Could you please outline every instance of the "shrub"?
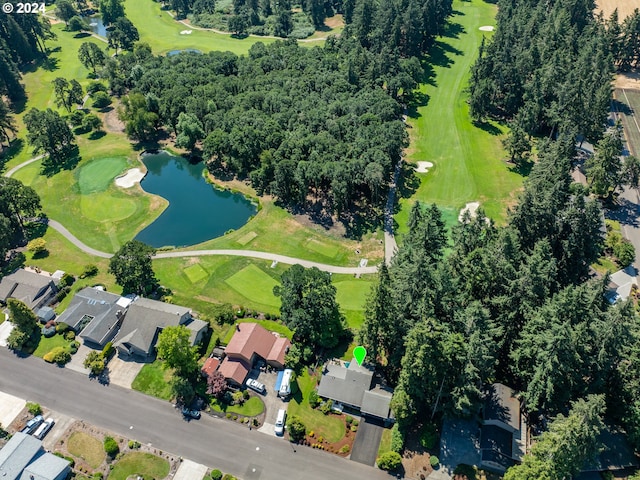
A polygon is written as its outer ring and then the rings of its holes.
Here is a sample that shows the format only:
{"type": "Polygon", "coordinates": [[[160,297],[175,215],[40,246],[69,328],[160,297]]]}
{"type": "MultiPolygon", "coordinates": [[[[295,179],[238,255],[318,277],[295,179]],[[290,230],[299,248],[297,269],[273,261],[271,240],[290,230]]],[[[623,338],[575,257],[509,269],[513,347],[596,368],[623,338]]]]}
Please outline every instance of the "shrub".
{"type": "Polygon", "coordinates": [[[352,425],[350,428],[351,431],[353,432],[357,432],[358,428],[356,425],[352,425]]]}
{"type": "Polygon", "coordinates": [[[70,466],[72,469],[75,465],[75,461],[72,457],[66,456],[64,456],[61,452],[57,451],[53,453],[56,456],[63,458],[69,462],[70,462],[70,466]]]}
{"type": "Polygon", "coordinates": [[[112,342],[107,342],[102,351],[102,355],[106,362],[112,356],[114,352],[114,348],[112,344],[112,342]]]}
{"type": "Polygon", "coordinates": [[[350,449],[349,445],[343,445],[345,446],[341,447],[340,452],[344,454],[348,453],[350,450],[350,449]]]}
{"type": "Polygon", "coordinates": [[[287,423],[287,427],[291,440],[297,442],[303,439],[305,435],[306,430],[305,426],[299,417],[295,415],[289,417],[287,423]]]}
{"type": "Polygon", "coordinates": [[[333,405],[333,401],[330,399],[326,401],[320,406],[320,410],[323,414],[327,415],[331,412],[333,405]]]}
{"type": "Polygon", "coordinates": [[[215,306],[213,310],[213,317],[216,322],[220,325],[234,323],[235,317],[232,305],[226,303],[224,304],[215,306]]]}
{"type": "Polygon", "coordinates": [[[133,440],[129,440],[128,445],[129,448],[132,449],[136,449],[140,448],[141,445],[140,442],[133,440]]]}
{"type": "Polygon", "coordinates": [[[313,438],[315,434],[315,433],[313,430],[308,433],[309,437],[313,438]]]}
{"type": "Polygon", "coordinates": [[[243,405],[245,400],[245,399],[244,395],[242,391],[237,391],[232,394],[233,403],[237,405],[243,405]]]}
{"type": "Polygon", "coordinates": [[[388,471],[393,471],[400,467],[402,460],[401,456],[395,452],[386,452],[380,456],[377,460],[377,464],[380,469],[388,471]]]}
{"type": "Polygon", "coordinates": [[[56,363],[60,365],[64,365],[71,359],[71,355],[69,351],[63,347],[56,347],[42,357],[47,363],[56,363]]]}
{"type": "Polygon", "coordinates": [[[75,284],[75,277],[69,273],[65,273],[62,277],[60,281],[60,285],[65,286],[71,286],[74,282],[75,284]]]}
{"type": "Polygon", "coordinates": [[[74,331],[72,330],[70,330],[64,333],[64,338],[68,340],[75,340],[76,335],[74,331]]]}
{"type": "Polygon", "coordinates": [[[347,415],[345,419],[345,421],[347,425],[351,425],[352,424],[354,419],[353,418],[353,417],[347,415]]]}
{"type": "Polygon", "coordinates": [[[243,393],[243,398],[246,400],[248,400],[250,397],[249,391],[247,390],[246,389],[243,393]]]}
{"type": "Polygon", "coordinates": [[[403,449],[404,445],[404,435],[400,430],[397,422],[393,427],[391,431],[391,450],[397,453],[401,453],[403,449]]]}
{"type": "Polygon", "coordinates": [[[619,265],[624,268],[628,266],[634,261],[635,257],[635,249],[633,245],[628,240],[624,239],[614,247],[614,255],[617,257],[619,265]]]}
{"type": "Polygon", "coordinates": [[[230,474],[225,474],[222,478],[222,480],[237,480],[236,477],[235,477],[230,474]]]}
{"type": "Polygon", "coordinates": [[[60,322],[56,324],[56,333],[61,334],[65,333],[66,332],[70,329],[69,325],[64,322],[60,322]]]}
{"type": "Polygon", "coordinates": [[[61,289],[60,289],[56,295],[56,297],[55,297],[57,302],[61,302],[67,295],[70,291],[70,287],[65,287],[61,289]]]}
{"type": "Polygon", "coordinates": [[[81,273],[80,278],[84,278],[96,276],[99,271],[99,270],[97,266],[92,264],[89,264],[84,267],[82,274],[81,273]]]}
{"type": "Polygon", "coordinates": [[[467,480],[476,480],[476,470],[473,466],[465,464],[460,464],[453,471],[454,475],[462,477],[466,476],[467,480]]]}
{"type": "Polygon", "coordinates": [[[69,351],[72,355],[76,353],[77,353],[79,347],[79,343],[75,341],[69,345],[69,351]]]}
{"type": "Polygon", "coordinates": [[[99,81],[91,81],[87,87],[87,93],[91,95],[95,94],[95,93],[100,91],[102,92],[107,92],[107,86],[103,83],[99,81]]]}
{"type": "Polygon", "coordinates": [[[83,110],[74,110],[69,116],[69,121],[71,125],[76,127],[81,125],[85,114],[83,110]]]}
{"type": "Polygon", "coordinates": [[[318,395],[316,390],[315,389],[310,392],[309,397],[309,405],[313,408],[315,409],[320,403],[320,399],[318,395]]]}
{"type": "Polygon", "coordinates": [[[227,419],[231,419],[232,415],[229,413],[227,413],[226,416],[227,419]]]}
{"type": "Polygon", "coordinates": [[[359,427],[359,422],[358,420],[354,420],[353,423],[353,425],[357,427],[358,425],[359,427]]]}
{"type": "Polygon", "coordinates": [[[107,454],[108,455],[112,458],[114,458],[119,452],[119,447],[117,443],[112,437],[108,436],[107,435],[104,439],[104,449],[107,454]]]}
{"type": "Polygon", "coordinates": [[[423,426],[420,435],[420,443],[422,447],[428,450],[433,449],[437,443],[438,435],[437,431],[434,425],[431,424],[423,426]]]}
{"type": "Polygon", "coordinates": [[[222,472],[220,470],[216,469],[214,469],[211,473],[211,479],[214,480],[221,480],[223,476],[222,472]]]}
{"type": "Polygon", "coordinates": [[[323,436],[319,436],[317,439],[318,443],[321,444],[322,444],[324,440],[323,436]]]}
{"type": "Polygon", "coordinates": [[[34,416],[40,415],[42,414],[42,410],[40,404],[31,402],[27,402],[26,407],[29,413],[34,416]]]}
{"type": "Polygon", "coordinates": [[[437,468],[439,465],[439,460],[437,456],[433,455],[431,456],[430,457],[430,463],[433,469],[437,468]]]}
{"type": "Polygon", "coordinates": [[[27,243],[27,249],[28,251],[33,253],[34,256],[41,254],[46,250],[46,241],[42,238],[36,238],[27,243]]]}
{"type": "Polygon", "coordinates": [[[97,91],[93,96],[93,107],[96,108],[101,109],[106,107],[112,103],[110,96],[106,93],[102,91],[97,91]]]}
{"type": "Polygon", "coordinates": [[[71,18],[68,23],[68,29],[73,32],[76,32],[84,30],[89,30],[89,28],[85,21],[79,16],[77,15],[71,18]]]}

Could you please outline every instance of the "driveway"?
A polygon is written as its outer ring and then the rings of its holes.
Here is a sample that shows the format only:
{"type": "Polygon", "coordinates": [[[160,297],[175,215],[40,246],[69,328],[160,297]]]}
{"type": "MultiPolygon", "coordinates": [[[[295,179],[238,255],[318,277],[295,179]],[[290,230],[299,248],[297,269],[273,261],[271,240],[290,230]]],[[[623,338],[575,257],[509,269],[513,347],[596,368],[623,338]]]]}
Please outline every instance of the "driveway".
{"type": "Polygon", "coordinates": [[[63,437],[65,433],[76,420],[75,418],[55,411],[52,411],[46,416],[54,419],[55,424],[43,440],[43,445],[46,450],[54,451],[58,441],[63,437]]]}
{"type": "Polygon", "coordinates": [[[259,395],[263,402],[264,402],[266,411],[264,424],[257,430],[268,435],[275,436],[274,428],[277,415],[279,409],[287,409],[288,403],[284,402],[277,396],[277,392],[275,390],[275,384],[277,377],[277,373],[258,372],[257,370],[253,370],[248,377],[255,378],[260,382],[264,384],[266,388],[266,395],[259,395]]]}
{"type": "Polygon", "coordinates": [[[189,460],[184,459],[180,465],[177,471],[173,477],[173,480],[198,480],[202,479],[208,470],[207,466],[199,464],[189,460]]]}
{"type": "Polygon", "coordinates": [[[365,417],[363,417],[360,421],[350,457],[351,460],[357,462],[367,465],[374,466],[376,459],[382,435],[384,429],[383,422],[365,417]]]}
{"type": "Polygon", "coordinates": [[[10,395],[6,393],[0,392],[0,424],[3,428],[7,428],[15,419],[26,406],[26,401],[20,398],[10,395]]]}
{"type": "Polygon", "coordinates": [[[108,378],[110,384],[116,385],[130,390],[132,383],[144,365],[144,362],[136,361],[130,358],[123,358],[116,354],[111,359],[108,364],[107,369],[108,378]]]}
{"type": "MultiPolygon", "coordinates": [[[[92,349],[88,347],[83,343],[81,343],[76,353],[77,354],[72,355],[71,360],[64,367],[86,375],[89,375],[90,370],[84,367],[84,361],[88,354],[92,349]]],[[[75,338],[79,341],[82,342],[81,338],[77,337],[75,338]]]]}
{"type": "MultiPolygon", "coordinates": [[[[0,325],[0,347],[7,347],[7,343],[6,341],[13,328],[13,325],[10,321],[9,323],[8,318],[0,325]]],[[[0,312],[0,315],[6,315],[2,312],[0,312]]]]}

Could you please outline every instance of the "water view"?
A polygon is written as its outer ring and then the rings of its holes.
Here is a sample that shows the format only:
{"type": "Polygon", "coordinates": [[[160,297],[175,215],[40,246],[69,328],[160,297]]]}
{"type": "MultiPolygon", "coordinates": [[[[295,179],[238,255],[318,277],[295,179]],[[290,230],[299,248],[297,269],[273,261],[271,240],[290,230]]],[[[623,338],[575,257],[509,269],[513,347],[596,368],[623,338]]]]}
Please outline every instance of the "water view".
{"type": "Polygon", "coordinates": [[[205,181],[202,175],[205,167],[202,163],[190,164],[187,160],[164,153],[143,156],[143,162],[149,171],[141,183],[142,188],[147,192],[161,196],[169,202],[167,209],[150,225],[137,235],[136,239],[157,248],[165,246],[183,247],[196,244],[223,235],[227,230],[239,228],[247,222],[250,216],[256,213],[256,207],[242,195],[216,189],[205,181]]]}

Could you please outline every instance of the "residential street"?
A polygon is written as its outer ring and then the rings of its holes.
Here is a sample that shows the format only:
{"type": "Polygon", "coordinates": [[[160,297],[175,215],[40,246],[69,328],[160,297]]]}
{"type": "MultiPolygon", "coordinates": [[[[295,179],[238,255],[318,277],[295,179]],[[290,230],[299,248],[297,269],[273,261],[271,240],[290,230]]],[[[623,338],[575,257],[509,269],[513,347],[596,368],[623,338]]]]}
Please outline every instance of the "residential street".
{"type": "Polygon", "coordinates": [[[323,480],[330,478],[345,480],[377,479],[388,480],[392,477],[379,470],[307,447],[293,446],[282,439],[265,435],[234,423],[205,415],[199,420],[187,422],[170,403],[115,386],[104,386],[82,374],[48,364],[36,357],[19,358],[7,349],[0,348],[0,391],[40,403],[48,408],[86,421],[132,439],[151,444],[159,449],[233,474],[244,480],[316,479],[323,480]]]}

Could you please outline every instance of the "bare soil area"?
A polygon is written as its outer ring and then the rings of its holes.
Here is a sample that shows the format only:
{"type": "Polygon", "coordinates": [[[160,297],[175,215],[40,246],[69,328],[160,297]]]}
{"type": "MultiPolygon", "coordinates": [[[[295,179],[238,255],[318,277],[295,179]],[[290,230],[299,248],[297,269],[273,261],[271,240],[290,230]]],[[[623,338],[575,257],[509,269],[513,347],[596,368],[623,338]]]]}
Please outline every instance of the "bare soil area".
{"type": "MultiPolygon", "coordinates": [[[[640,72],[636,71],[627,72],[619,73],[615,76],[614,83],[614,88],[625,89],[633,89],[640,90],[640,72]]],[[[640,2],[640,0],[637,1],[640,2]]]]}
{"type": "Polygon", "coordinates": [[[640,0],[596,0],[596,12],[602,11],[605,17],[608,18],[617,7],[620,21],[621,21],[632,13],[636,8],[640,9],[640,0]]]}

